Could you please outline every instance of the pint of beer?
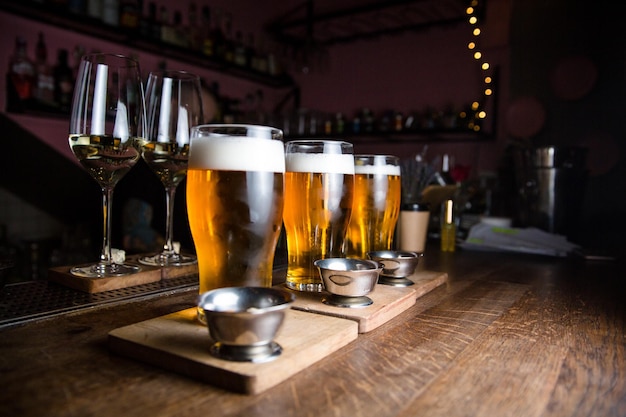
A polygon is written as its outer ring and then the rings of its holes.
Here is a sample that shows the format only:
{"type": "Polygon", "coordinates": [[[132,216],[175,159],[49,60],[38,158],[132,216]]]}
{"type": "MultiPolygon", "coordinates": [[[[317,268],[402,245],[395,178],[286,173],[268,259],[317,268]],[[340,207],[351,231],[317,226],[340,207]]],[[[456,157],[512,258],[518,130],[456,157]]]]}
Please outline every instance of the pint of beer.
{"type": "Polygon", "coordinates": [[[401,183],[400,176],[401,172],[399,158],[388,155],[355,155],[355,182],[353,208],[346,241],[347,247],[347,256],[366,259],[366,253],[370,251],[391,250],[396,224],[399,216],[401,200],[401,183]]]}
{"type": "Polygon", "coordinates": [[[285,156],[286,163],[284,224],[287,238],[288,264],[286,286],[295,290],[318,292],[324,288],[314,261],[323,258],[344,256],[344,241],[352,209],[354,178],[354,161],[352,144],[334,140],[299,140],[286,143],[285,156]]]}
{"type": "Polygon", "coordinates": [[[233,286],[271,286],[274,254],[282,223],[285,161],[281,131],[270,127],[246,125],[203,125],[192,128],[191,133],[187,180],[187,207],[190,227],[198,259],[200,293],[220,287],[233,286]]]}

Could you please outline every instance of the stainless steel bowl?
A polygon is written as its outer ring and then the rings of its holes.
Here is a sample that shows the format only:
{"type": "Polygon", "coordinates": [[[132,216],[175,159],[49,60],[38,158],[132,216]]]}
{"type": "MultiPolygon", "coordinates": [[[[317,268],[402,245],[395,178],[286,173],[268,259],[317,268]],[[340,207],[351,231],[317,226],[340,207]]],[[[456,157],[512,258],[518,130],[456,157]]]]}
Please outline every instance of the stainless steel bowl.
{"type": "Polygon", "coordinates": [[[266,361],[278,356],[282,349],[274,340],[284,320],[285,312],[295,300],[295,295],[285,290],[265,287],[229,287],[212,290],[200,295],[198,305],[203,310],[210,336],[215,342],[211,349],[211,353],[220,358],[229,360],[259,362],[266,361]]]}
{"type": "Polygon", "coordinates": [[[374,251],[366,253],[369,259],[379,262],[382,266],[381,278],[379,279],[379,283],[388,285],[401,286],[408,286],[415,283],[407,278],[407,277],[413,274],[418,266],[419,258],[423,255],[417,252],[388,250],[386,251],[374,251]]]}
{"type": "Polygon", "coordinates": [[[344,258],[327,258],[313,262],[318,269],[325,289],[331,295],[321,300],[327,304],[342,307],[360,307],[372,304],[374,302],[366,295],[373,291],[378,280],[379,275],[382,269],[380,265],[376,262],[371,260],[344,258]]]}

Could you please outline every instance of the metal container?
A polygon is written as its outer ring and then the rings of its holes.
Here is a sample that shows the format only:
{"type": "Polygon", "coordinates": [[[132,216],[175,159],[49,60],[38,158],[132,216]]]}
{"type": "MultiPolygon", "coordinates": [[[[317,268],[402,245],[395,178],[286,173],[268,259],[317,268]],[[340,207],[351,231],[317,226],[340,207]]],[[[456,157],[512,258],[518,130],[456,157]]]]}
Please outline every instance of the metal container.
{"type": "Polygon", "coordinates": [[[383,267],[379,281],[380,284],[396,286],[407,286],[414,285],[414,282],[407,278],[414,273],[419,263],[419,259],[422,255],[421,253],[406,251],[398,251],[389,250],[385,251],[378,251],[368,252],[367,257],[380,263],[383,267]]]}
{"type": "Polygon", "coordinates": [[[319,271],[325,290],[331,295],[321,300],[326,304],[342,307],[361,307],[374,303],[366,295],[373,291],[377,282],[382,266],[375,261],[349,258],[327,258],[313,262],[319,271]]]}
{"type": "Polygon", "coordinates": [[[547,146],[534,149],[531,155],[531,178],[533,182],[534,193],[530,207],[529,226],[537,227],[548,232],[572,237],[576,235],[577,228],[585,192],[587,173],[585,168],[587,149],[579,147],[563,147],[547,146]]]}
{"type": "Polygon", "coordinates": [[[206,292],[200,295],[198,305],[203,310],[210,336],[216,342],[211,348],[212,354],[223,359],[238,361],[263,362],[277,357],[283,349],[273,341],[284,320],[285,312],[295,300],[294,294],[284,290],[262,287],[227,287],[206,292]]]}

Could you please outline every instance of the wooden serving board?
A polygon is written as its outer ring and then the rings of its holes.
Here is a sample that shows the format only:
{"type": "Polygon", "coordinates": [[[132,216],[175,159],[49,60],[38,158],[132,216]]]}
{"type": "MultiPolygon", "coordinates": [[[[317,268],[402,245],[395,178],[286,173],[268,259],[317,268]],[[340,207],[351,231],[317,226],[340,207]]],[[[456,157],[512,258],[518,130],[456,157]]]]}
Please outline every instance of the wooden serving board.
{"type": "Polygon", "coordinates": [[[257,394],[281,382],[346,345],[358,337],[358,330],[356,322],[332,317],[310,314],[292,309],[288,310],[282,327],[275,341],[282,347],[282,354],[270,362],[261,363],[237,362],[218,359],[209,353],[212,342],[209,336],[207,327],[197,321],[195,307],[175,313],[116,329],[109,333],[108,340],[110,349],[116,353],[195,378],[226,389],[247,394],[257,394]]]}
{"type": "Polygon", "coordinates": [[[328,293],[311,293],[295,291],[296,299],[293,305],[294,309],[356,321],[359,326],[359,333],[366,333],[378,327],[412,306],[418,298],[446,282],[448,274],[439,272],[427,271],[419,271],[408,278],[413,281],[414,285],[403,287],[396,287],[388,285],[377,284],[374,291],[367,295],[374,301],[370,306],[349,308],[323,304],[322,300],[328,293]]]}
{"type": "Polygon", "coordinates": [[[141,271],[137,273],[118,277],[106,277],[96,278],[76,276],[70,273],[71,266],[64,266],[62,267],[56,267],[48,269],[48,280],[81,291],[89,293],[97,293],[105,291],[115,290],[160,281],[161,279],[161,272],[159,268],[147,267],[141,266],[141,271]]]}
{"type": "Polygon", "coordinates": [[[115,290],[149,283],[191,275],[198,274],[198,269],[197,264],[174,267],[154,267],[141,264],[137,261],[142,255],[130,255],[126,260],[128,263],[140,266],[141,271],[134,274],[116,277],[95,278],[74,276],[69,272],[72,266],[66,266],[50,268],[48,272],[48,280],[88,293],[97,293],[105,291],[115,290]]]}

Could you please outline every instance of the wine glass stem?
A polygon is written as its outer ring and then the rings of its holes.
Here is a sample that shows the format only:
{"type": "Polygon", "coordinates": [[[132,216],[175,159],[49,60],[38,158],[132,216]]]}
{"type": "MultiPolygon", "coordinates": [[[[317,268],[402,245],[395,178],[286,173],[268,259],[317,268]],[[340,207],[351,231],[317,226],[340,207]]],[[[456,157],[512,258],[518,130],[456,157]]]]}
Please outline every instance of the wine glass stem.
{"type": "Polygon", "coordinates": [[[166,232],[164,248],[164,252],[169,253],[174,253],[173,242],[173,224],[174,206],[175,200],[176,186],[166,187],[166,232]]]}
{"type": "Polygon", "coordinates": [[[111,211],[113,191],[113,187],[103,187],[102,192],[103,225],[103,240],[102,251],[100,259],[100,265],[108,265],[112,264],[111,247],[111,211]]]}

